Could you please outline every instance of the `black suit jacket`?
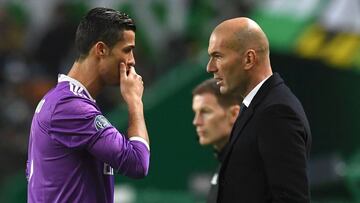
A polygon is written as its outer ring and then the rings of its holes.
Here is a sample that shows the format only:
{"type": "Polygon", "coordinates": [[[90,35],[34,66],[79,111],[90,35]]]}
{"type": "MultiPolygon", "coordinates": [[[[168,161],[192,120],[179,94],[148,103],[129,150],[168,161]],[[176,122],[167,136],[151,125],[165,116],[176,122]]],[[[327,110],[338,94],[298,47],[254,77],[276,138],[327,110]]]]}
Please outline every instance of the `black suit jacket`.
{"type": "Polygon", "coordinates": [[[231,140],[219,173],[219,180],[218,203],[306,203],[310,202],[309,182],[307,172],[308,168],[307,163],[309,157],[311,141],[311,134],[309,125],[305,114],[302,105],[285,84],[279,74],[274,73],[261,87],[251,102],[249,106],[237,119],[232,130],[231,136],[231,140]]]}

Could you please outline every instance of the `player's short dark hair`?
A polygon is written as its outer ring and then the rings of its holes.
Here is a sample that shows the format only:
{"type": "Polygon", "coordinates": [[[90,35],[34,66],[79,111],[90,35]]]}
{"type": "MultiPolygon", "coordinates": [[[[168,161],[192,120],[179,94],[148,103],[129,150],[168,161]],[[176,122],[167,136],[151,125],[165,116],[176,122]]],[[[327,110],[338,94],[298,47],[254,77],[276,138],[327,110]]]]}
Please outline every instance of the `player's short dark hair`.
{"type": "Polygon", "coordinates": [[[88,55],[90,50],[93,45],[100,41],[104,42],[108,47],[113,48],[118,41],[122,39],[124,30],[129,30],[136,31],[136,27],[134,22],[127,14],[114,10],[115,9],[97,7],[92,9],[84,16],[79,24],[76,32],[76,36],[75,43],[78,53],[78,59],[83,59],[88,55]]]}
{"type": "Polygon", "coordinates": [[[220,91],[220,87],[216,84],[216,80],[214,79],[207,79],[198,85],[193,89],[192,94],[194,96],[203,94],[207,93],[211,94],[215,96],[219,104],[223,107],[228,107],[233,105],[240,104],[241,102],[239,98],[239,97],[234,94],[222,94],[220,91]]]}

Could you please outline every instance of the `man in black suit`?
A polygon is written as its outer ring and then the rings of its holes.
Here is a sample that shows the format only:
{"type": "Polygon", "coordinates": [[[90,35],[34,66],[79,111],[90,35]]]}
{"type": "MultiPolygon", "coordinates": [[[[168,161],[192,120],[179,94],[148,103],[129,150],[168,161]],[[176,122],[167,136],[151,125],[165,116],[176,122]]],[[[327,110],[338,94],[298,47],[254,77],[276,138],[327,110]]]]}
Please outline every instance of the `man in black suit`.
{"type": "Polygon", "coordinates": [[[284,82],[279,74],[272,72],[269,56],[269,44],[265,34],[256,22],[250,19],[241,17],[224,21],[215,28],[210,37],[208,50],[210,58],[207,67],[207,71],[213,74],[220,88],[221,93],[237,93],[243,101],[239,115],[232,130],[229,144],[218,177],[219,188],[218,193],[218,203],[225,203],[306,203],[310,202],[309,182],[307,172],[311,141],[311,134],[309,124],[301,104],[284,82]]]}

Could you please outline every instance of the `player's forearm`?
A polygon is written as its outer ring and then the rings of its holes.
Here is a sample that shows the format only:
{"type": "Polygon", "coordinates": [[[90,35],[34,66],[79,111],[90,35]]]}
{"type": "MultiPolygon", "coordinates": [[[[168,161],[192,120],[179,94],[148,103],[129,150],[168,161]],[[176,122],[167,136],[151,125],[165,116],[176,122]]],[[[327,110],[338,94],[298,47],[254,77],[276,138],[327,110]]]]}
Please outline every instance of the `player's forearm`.
{"type": "Polygon", "coordinates": [[[148,173],[150,157],[150,152],[148,147],[144,140],[140,140],[135,137],[131,140],[126,139],[123,135],[119,133],[117,129],[113,127],[110,127],[103,130],[100,135],[96,138],[94,142],[88,146],[87,150],[94,156],[98,159],[103,161],[108,164],[117,171],[117,173],[133,178],[141,178],[145,177],[148,173]]]}
{"type": "Polygon", "coordinates": [[[147,147],[145,147],[142,143],[134,141],[135,142],[131,142],[131,147],[127,148],[131,151],[126,152],[128,153],[123,153],[122,158],[122,164],[118,164],[116,168],[117,168],[117,172],[123,175],[133,178],[144,178],[148,173],[150,157],[150,152],[147,147]]]}
{"type": "Polygon", "coordinates": [[[128,134],[129,138],[132,137],[137,136],[142,138],[147,141],[148,144],[149,142],[148,133],[146,127],[144,116],[143,108],[143,104],[142,101],[138,101],[140,102],[135,102],[128,104],[129,120],[128,134]]]}

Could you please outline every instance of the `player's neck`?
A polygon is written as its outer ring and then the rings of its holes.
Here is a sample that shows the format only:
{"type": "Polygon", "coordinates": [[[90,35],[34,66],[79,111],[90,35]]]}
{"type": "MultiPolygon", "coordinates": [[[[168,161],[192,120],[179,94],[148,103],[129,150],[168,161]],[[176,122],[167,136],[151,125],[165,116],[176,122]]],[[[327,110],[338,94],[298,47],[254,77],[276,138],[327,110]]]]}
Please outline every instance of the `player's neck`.
{"type": "Polygon", "coordinates": [[[218,141],[218,142],[213,145],[214,150],[218,152],[221,152],[222,150],[225,146],[228,141],[228,137],[227,139],[223,139],[218,141]]]}
{"type": "Polygon", "coordinates": [[[94,65],[91,65],[91,61],[84,59],[86,60],[79,61],[75,61],[73,65],[68,74],[68,76],[80,82],[86,88],[93,98],[97,98],[96,97],[102,88],[103,86],[98,78],[98,76],[95,72],[94,67],[94,65]]]}

